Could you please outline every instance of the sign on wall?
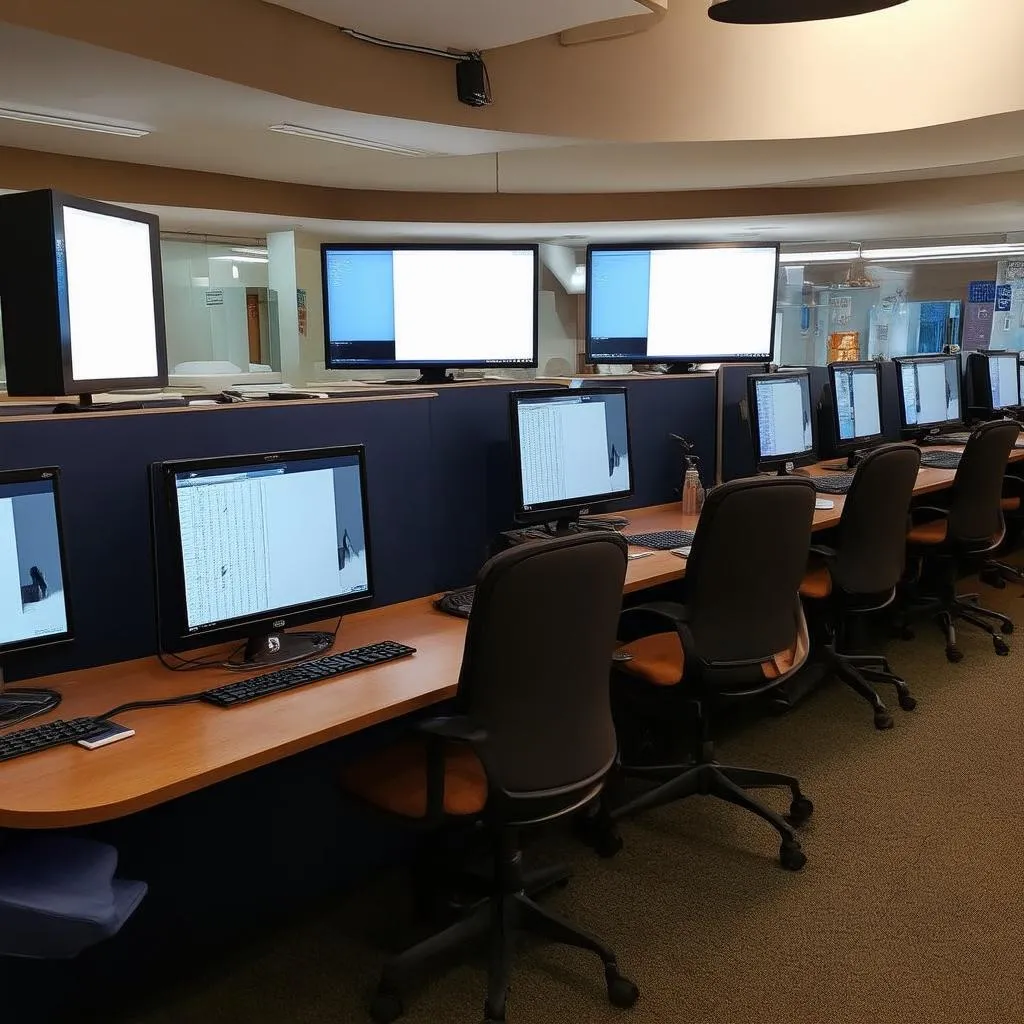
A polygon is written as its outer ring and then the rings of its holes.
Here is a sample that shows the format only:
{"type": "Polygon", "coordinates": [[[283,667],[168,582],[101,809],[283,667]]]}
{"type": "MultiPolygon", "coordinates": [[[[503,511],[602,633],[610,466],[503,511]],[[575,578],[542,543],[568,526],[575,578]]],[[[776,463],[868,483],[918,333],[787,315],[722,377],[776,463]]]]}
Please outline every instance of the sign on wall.
{"type": "Polygon", "coordinates": [[[217,289],[215,290],[207,290],[205,294],[205,301],[207,306],[224,305],[224,293],[222,289],[217,289]]]}

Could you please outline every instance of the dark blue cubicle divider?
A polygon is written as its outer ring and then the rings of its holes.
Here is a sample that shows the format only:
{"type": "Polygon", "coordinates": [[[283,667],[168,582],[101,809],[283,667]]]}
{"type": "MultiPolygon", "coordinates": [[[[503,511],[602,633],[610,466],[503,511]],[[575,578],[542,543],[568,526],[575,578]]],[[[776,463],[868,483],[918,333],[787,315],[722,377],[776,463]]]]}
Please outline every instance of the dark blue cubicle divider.
{"type": "Polygon", "coordinates": [[[82,414],[22,420],[0,420],[0,469],[57,464],[62,470],[64,519],[76,640],[68,644],[6,659],[11,678],[21,678],[150,655],[156,652],[147,470],[152,462],[182,458],[251,453],[354,443],[365,443],[377,604],[387,604],[426,594],[433,589],[435,548],[429,518],[415,514],[430,494],[430,397],[408,397],[381,401],[289,403],[116,416],[82,414]]]}
{"type": "MultiPolygon", "coordinates": [[[[510,391],[547,386],[542,382],[516,382],[443,388],[431,405],[431,473],[437,549],[437,591],[472,582],[498,532],[514,527],[508,404],[510,391]]],[[[636,491],[634,497],[608,509],[655,505],[677,499],[682,475],[682,461],[677,444],[669,439],[669,433],[681,434],[694,442],[708,486],[714,480],[716,381],[712,375],[662,377],[587,377],[584,386],[614,385],[627,387],[636,491]]]]}

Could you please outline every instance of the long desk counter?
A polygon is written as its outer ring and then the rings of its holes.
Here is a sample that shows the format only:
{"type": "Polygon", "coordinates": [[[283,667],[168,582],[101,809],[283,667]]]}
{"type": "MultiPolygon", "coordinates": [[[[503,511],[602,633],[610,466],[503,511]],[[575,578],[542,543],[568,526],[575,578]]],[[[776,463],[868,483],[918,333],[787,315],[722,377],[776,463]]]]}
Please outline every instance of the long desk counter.
{"type": "MultiPolygon", "coordinates": [[[[93,751],[70,746],[0,764],[0,827],[63,828],[109,820],[140,811],[289,756],[446,700],[455,694],[464,645],[465,621],[436,611],[427,597],[345,617],[336,648],[347,649],[390,638],[417,647],[416,655],[227,710],[199,703],[136,710],[117,717],[137,730],[132,739],[93,751]]],[[[172,673],[154,657],[32,680],[35,685],[55,687],[65,698],[51,718],[97,715],[126,702],[174,697],[206,689],[240,677],[238,673],[217,669],[172,673]]],[[[624,590],[628,594],[684,577],[685,558],[659,550],[629,562],[624,590]]],[[[628,511],[627,533],[696,528],[696,517],[683,517],[676,503],[628,511]]],[[[925,468],[920,473],[914,494],[926,496],[951,485],[954,471],[925,468]]],[[[825,530],[839,523],[845,498],[835,494],[833,509],[815,512],[814,530],[825,530]]],[[[1013,452],[1011,461],[1024,461],[1024,450],[1013,452]]],[[[811,466],[810,473],[827,472],[811,466]]]]}

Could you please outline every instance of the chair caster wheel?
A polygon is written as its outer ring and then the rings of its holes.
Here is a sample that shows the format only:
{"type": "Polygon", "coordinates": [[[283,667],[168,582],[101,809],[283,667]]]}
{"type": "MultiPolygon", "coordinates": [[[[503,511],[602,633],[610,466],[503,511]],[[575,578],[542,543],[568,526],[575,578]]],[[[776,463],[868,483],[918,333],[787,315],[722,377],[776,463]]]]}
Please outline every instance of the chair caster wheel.
{"type": "Polygon", "coordinates": [[[613,823],[604,823],[595,816],[576,819],[575,828],[576,835],[600,857],[606,859],[610,859],[620,852],[623,847],[623,840],[616,830],[613,823]]]}
{"type": "Polygon", "coordinates": [[[636,984],[619,973],[617,969],[609,966],[606,970],[606,983],[609,1002],[616,1008],[626,1009],[632,1007],[637,1001],[639,997],[639,989],[636,984]]]}
{"type": "Polygon", "coordinates": [[[908,712],[916,709],[918,703],[916,698],[909,693],[900,693],[898,698],[901,709],[908,712]]]}
{"type": "Polygon", "coordinates": [[[780,851],[780,863],[783,868],[790,871],[800,871],[805,865],[807,859],[801,848],[799,843],[795,841],[784,841],[781,846],[780,851]]]}
{"type": "Polygon", "coordinates": [[[883,709],[874,711],[874,725],[877,730],[887,730],[893,727],[893,720],[888,711],[883,709]]]}
{"type": "Polygon", "coordinates": [[[812,815],[814,810],[814,806],[811,800],[801,795],[792,801],[786,820],[793,826],[798,827],[806,823],[812,815]]]}
{"type": "Polygon", "coordinates": [[[405,1011],[401,998],[392,992],[378,992],[374,995],[369,1008],[369,1013],[372,1020],[377,1024],[390,1024],[401,1017],[405,1011]]]}
{"type": "Polygon", "coordinates": [[[1002,633],[1009,635],[1014,632],[1014,623],[1008,619],[1002,621],[1002,633]]]}
{"type": "Polygon", "coordinates": [[[1005,579],[997,573],[988,574],[984,572],[978,575],[982,582],[995,589],[1005,589],[1007,584],[1005,579]]]}
{"type": "Polygon", "coordinates": [[[1010,652],[1010,647],[1002,637],[996,636],[993,639],[993,644],[995,652],[998,656],[1007,656],[1010,652]]]}
{"type": "Polygon", "coordinates": [[[958,663],[963,660],[963,652],[955,645],[947,645],[945,653],[947,660],[951,663],[958,663]]]}
{"type": "Polygon", "coordinates": [[[898,630],[898,638],[907,642],[914,640],[916,635],[914,630],[908,626],[898,630]]]}

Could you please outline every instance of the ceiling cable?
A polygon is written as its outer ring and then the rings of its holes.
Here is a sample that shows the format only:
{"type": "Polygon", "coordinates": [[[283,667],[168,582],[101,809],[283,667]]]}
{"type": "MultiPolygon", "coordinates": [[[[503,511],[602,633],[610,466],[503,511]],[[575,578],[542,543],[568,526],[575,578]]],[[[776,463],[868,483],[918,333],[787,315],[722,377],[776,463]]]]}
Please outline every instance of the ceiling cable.
{"type": "Polygon", "coordinates": [[[382,47],[410,52],[414,52],[456,61],[468,59],[481,59],[480,51],[467,51],[445,50],[419,45],[390,40],[346,27],[341,27],[340,31],[351,38],[382,47]]]}

